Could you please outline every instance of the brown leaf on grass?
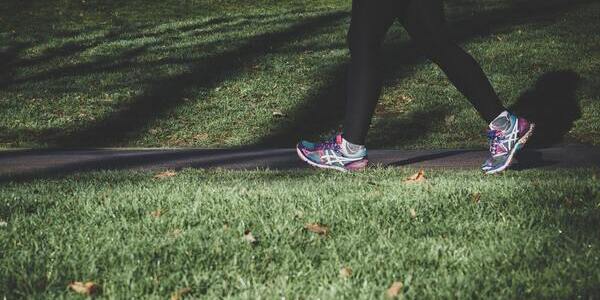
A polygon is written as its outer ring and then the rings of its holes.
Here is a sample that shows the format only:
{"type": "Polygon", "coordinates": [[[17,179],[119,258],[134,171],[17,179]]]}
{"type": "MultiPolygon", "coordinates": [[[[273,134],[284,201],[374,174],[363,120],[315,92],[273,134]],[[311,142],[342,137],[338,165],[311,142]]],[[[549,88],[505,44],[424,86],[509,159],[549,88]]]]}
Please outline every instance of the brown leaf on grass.
{"type": "Polygon", "coordinates": [[[178,300],[182,299],[183,296],[188,293],[191,292],[191,288],[187,287],[186,287],[178,290],[172,294],[170,299],[173,300],[178,300]]]}
{"type": "Polygon", "coordinates": [[[329,228],[326,226],[322,224],[316,223],[307,223],[304,228],[309,231],[320,235],[327,235],[329,231],[329,228]]]}
{"type": "Polygon", "coordinates": [[[412,96],[408,95],[400,95],[399,98],[402,101],[410,102],[414,100],[414,98],[412,96]]]}
{"type": "Polygon", "coordinates": [[[209,137],[210,136],[206,133],[199,133],[197,134],[196,134],[192,137],[194,141],[204,141],[208,139],[209,137]]]}
{"type": "Polygon", "coordinates": [[[175,238],[179,237],[182,233],[182,230],[178,228],[175,229],[168,233],[171,237],[175,238]]]}
{"type": "Polygon", "coordinates": [[[352,274],[352,269],[348,267],[344,267],[340,269],[339,273],[340,277],[345,278],[349,278],[352,274]]]}
{"type": "Polygon", "coordinates": [[[153,211],[150,213],[152,217],[157,218],[161,217],[163,212],[162,211],[161,209],[156,209],[158,210],[153,211]]]}
{"type": "Polygon", "coordinates": [[[417,216],[416,212],[414,208],[410,208],[410,217],[413,219],[415,219],[417,216]]]}
{"type": "Polygon", "coordinates": [[[300,219],[304,218],[304,212],[299,210],[297,210],[294,214],[294,219],[300,219]]]}
{"type": "Polygon", "coordinates": [[[564,200],[564,205],[568,208],[572,208],[575,204],[575,200],[573,198],[569,197],[565,197],[564,200]]]}
{"type": "Polygon", "coordinates": [[[83,283],[83,282],[74,281],[69,284],[68,287],[75,292],[81,294],[88,295],[88,296],[97,294],[100,290],[100,286],[96,284],[93,282],[87,282],[83,283]]]}
{"type": "Polygon", "coordinates": [[[477,192],[472,195],[472,202],[476,203],[477,204],[479,203],[481,198],[481,194],[477,192]]]}
{"type": "Polygon", "coordinates": [[[396,281],[386,290],[385,297],[389,299],[393,299],[397,297],[401,291],[403,287],[403,283],[399,281],[396,281]]]}
{"type": "Polygon", "coordinates": [[[452,125],[455,121],[456,118],[455,115],[448,115],[450,116],[446,116],[444,121],[446,125],[452,125]]]}
{"type": "Polygon", "coordinates": [[[272,115],[275,117],[282,117],[282,118],[287,116],[286,114],[279,110],[276,110],[272,112],[272,115]]]}
{"type": "Polygon", "coordinates": [[[426,180],[425,173],[424,175],[424,170],[421,170],[417,173],[416,173],[409,177],[404,180],[405,183],[411,183],[422,182],[426,180]]]}
{"type": "Polygon", "coordinates": [[[174,171],[172,170],[167,170],[163,172],[161,172],[159,173],[154,176],[155,179],[162,179],[174,176],[178,174],[174,171]]]}
{"type": "Polygon", "coordinates": [[[257,239],[255,238],[250,230],[246,230],[244,233],[243,239],[247,242],[251,244],[253,244],[257,243],[257,239]]]}

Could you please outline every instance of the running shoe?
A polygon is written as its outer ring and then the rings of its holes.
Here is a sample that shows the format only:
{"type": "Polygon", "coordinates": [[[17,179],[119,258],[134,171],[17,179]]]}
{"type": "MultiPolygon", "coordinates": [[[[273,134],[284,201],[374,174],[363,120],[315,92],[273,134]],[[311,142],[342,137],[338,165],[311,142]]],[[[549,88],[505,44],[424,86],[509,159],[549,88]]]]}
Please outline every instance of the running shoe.
{"type": "Polygon", "coordinates": [[[488,136],[490,147],[490,157],[482,164],[482,170],[487,174],[494,174],[505,170],[510,166],[516,153],[523,148],[525,144],[532,135],[534,130],[535,124],[528,122],[526,119],[518,117],[511,113],[505,112],[490,124],[490,129],[488,132],[488,136]]]}
{"type": "Polygon", "coordinates": [[[298,143],[296,148],[298,156],[304,161],[315,167],[329,169],[334,169],[340,171],[355,171],[365,169],[368,163],[366,148],[353,155],[345,155],[342,150],[342,143],[343,139],[341,134],[337,134],[328,140],[318,143],[313,143],[306,141],[302,141],[298,143]]]}

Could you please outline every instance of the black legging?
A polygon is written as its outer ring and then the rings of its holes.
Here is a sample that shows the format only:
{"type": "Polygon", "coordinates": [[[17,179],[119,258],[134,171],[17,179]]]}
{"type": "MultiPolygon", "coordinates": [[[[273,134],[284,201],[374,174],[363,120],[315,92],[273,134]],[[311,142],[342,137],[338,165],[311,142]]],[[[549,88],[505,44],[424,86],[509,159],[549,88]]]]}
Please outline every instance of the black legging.
{"type": "Polygon", "coordinates": [[[437,64],[461,93],[466,96],[486,121],[490,122],[505,109],[479,65],[472,57],[453,42],[446,31],[442,0],[353,0],[351,25],[347,35],[351,56],[348,76],[346,112],[344,124],[344,138],[352,143],[364,144],[375,106],[379,98],[382,83],[381,72],[381,46],[388,29],[396,19],[400,21],[412,39],[428,58],[437,64]]]}

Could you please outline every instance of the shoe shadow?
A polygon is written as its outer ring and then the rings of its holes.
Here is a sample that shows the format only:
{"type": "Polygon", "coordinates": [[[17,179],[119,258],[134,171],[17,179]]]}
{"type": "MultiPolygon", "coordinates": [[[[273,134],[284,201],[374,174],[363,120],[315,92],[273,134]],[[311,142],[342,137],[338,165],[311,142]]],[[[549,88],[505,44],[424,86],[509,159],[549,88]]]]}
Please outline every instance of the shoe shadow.
{"type": "Polygon", "coordinates": [[[552,166],[557,164],[557,161],[545,159],[541,151],[534,149],[528,150],[526,149],[516,155],[516,162],[511,165],[510,169],[518,171],[536,168],[540,168],[552,166]]]}
{"type": "Polygon", "coordinates": [[[576,93],[577,87],[581,77],[573,71],[551,71],[542,75],[537,81],[533,87],[522,94],[514,105],[510,107],[510,110],[536,124],[535,131],[527,146],[534,149],[527,149],[517,154],[516,158],[517,162],[511,169],[515,170],[523,170],[549,166],[555,164],[555,162],[547,160],[534,148],[548,147],[562,142],[576,120],[582,117],[576,93]]]}
{"type": "Polygon", "coordinates": [[[576,90],[580,80],[580,76],[576,73],[572,71],[554,71],[543,74],[537,81],[533,87],[522,94],[514,105],[510,107],[510,110],[536,124],[535,133],[528,143],[528,147],[545,147],[554,145],[563,141],[563,139],[572,127],[574,122],[581,117],[581,113],[578,100],[576,96],[576,90]]]}

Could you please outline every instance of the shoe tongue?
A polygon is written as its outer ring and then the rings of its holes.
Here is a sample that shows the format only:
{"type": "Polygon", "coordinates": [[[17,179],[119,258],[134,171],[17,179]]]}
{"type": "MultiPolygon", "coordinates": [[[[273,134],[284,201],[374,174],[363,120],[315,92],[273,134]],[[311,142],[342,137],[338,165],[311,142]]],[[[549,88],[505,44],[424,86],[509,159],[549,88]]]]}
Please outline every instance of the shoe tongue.
{"type": "Polygon", "coordinates": [[[336,140],[335,138],[336,143],[341,145],[343,140],[342,136],[343,135],[339,134],[337,135],[336,136],[336,140]]]}

